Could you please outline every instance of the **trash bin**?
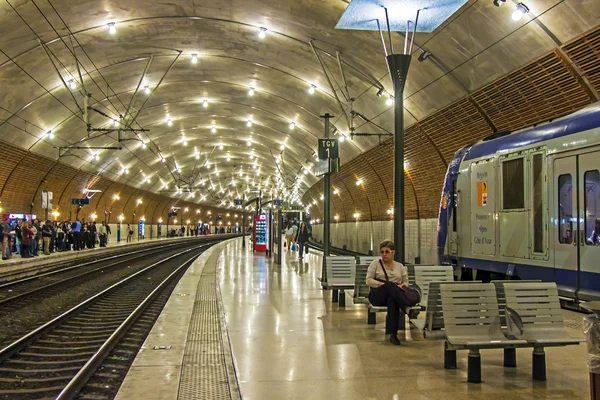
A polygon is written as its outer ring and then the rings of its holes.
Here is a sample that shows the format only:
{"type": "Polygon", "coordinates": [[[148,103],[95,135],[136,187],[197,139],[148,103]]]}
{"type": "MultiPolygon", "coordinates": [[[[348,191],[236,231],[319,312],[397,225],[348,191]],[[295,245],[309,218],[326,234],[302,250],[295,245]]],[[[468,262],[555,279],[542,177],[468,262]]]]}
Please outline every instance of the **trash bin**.
{"type": "Polygon", "coordinates": [[[587,363],[590,375],[590,394],[592,400],[600,400],[600,315],[595,314],[584,317],[583,324],[583,328],[586,339],[587,347],[587,363]]]}

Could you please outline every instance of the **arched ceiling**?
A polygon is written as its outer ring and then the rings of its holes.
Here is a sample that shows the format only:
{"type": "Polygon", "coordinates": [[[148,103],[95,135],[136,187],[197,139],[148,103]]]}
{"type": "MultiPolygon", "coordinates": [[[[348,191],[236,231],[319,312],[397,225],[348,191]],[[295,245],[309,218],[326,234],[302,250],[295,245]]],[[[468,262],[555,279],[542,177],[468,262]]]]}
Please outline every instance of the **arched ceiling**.
{"type": "MultiPolygon", "coordinates": [[[[136,1],[4,0],[0,3],[0,140],[39,155],[119,183],[178,198],[177,186],[196,192],[192,201],[226,207],[246,189],[274,190],[274,196],[296,193],[298,198],[319,180],[310,173],[318,137],[323,137],[324,124],[320,116],[326,112],[335,114],[334,127],[345,136],[350,130],[349,122],[359,132],[387,134],[393,131],[392,107],[385,101],[392,89],[377,32],[334,30],[334,26],[347,6],[347,1],[206,0],[136,1]],[[85,93],[89,93],[89,125],[108,132],[88,132],[85,121],[85,93]],[[109,33],[108,24],[115,23],[116,33],[109,33]],[[365,118],[351,117],[350,108],[365,118]],[[261,39],[261,28],[268,29],[261,39]]],[[[511,71],[599,25],[600,3],[596,0],[526,0],[531,12],[518,23],[510,18],[514,4],[494,8],[491,0],[470,0],[435,32],[417,34],[415,54],[405,92],[406,126],[417,122],[511,71]],[[433,56],[421,63],[416,58],[426,49],[433,56]]],[[[358,137],[340,144],[342,165],[377,145],[378,137],[358,137]]],[[[403,36],[394,33],[394,38],[399,44],[403,36]]]]}

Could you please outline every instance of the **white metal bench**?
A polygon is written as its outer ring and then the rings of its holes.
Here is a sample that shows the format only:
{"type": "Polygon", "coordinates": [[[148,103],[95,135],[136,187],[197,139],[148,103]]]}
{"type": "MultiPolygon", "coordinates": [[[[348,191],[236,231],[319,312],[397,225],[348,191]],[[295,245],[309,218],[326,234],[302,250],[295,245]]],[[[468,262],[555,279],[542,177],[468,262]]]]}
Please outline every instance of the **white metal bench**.
{"type": "Polygon", "coordinates": [[[468,361],[468,382],[475,383],[481,383],[481,360],[480,349],[524,347],[528,345],[527,340],[515,340],[507,339],[502,332],[495,288],[492,283],[463,283],[459,284],[440,284],[444,325],[446,333],[446,338],[444,356],[444,368],[456,368],[456,350],[469,350],[468,361]]]}
{"type": "Polygon", "coordinates": [[[556,346],[577,345],[584,340],[570,337],[565,328],[557,290],[556,284],[548,282],[503,282],[503,286],[507,313],[507,334],[511,337],[524,340],[533,346],[532,367],[532,376],[534,380],[546,380],[545,347],[556,346]]]}
{"type": "Polygon", "coordinates": [[[324,286],[325,289],[332,289],[332,299],[334,302],[339,300],[339,304],[341,307],[345,307],[345,289],[353,289],[355,285],[356,263],[355,257],[351,256],[326,256],[327,282],[324,286]]]}

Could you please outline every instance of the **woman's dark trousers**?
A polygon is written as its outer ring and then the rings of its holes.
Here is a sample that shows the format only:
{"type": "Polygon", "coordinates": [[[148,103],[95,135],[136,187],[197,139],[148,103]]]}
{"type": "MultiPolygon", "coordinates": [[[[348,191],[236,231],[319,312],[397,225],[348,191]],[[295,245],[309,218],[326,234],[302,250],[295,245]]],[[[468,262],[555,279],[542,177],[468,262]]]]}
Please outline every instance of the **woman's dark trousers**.
{"type": "Polygon", "coordinates": [[[370,303],[376,306],[387,306],[386,327],[386,334],[392,335],[396,335],[399,329],[400,315],[405,313],[405,309],[409,304],[403,291],[394,282],[385,282],[383,286],[376,288],[371,288],[369,295],[369,299],[370,303]]]}

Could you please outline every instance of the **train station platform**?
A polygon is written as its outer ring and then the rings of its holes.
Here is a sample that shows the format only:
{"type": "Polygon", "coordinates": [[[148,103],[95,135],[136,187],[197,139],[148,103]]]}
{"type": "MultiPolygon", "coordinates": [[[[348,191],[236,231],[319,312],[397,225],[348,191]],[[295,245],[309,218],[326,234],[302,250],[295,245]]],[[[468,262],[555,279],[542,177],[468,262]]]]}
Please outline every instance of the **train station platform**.
{"type": "MultiPolygon", "coordinates": [[[[46,255],[39,249],[39,256],[31,258],[23,258],[17,254],[13,254],[12,258],[0,261],[0,279],[26,272],[32,270],[38,271],[44,269],[44,267],[51,267],[60,262],[66,262],[98,255],[107,255],[120,252],[125,248],[133,250],[132,251],[141,249],[155,243],[158,244],[166,244],[185,239],[192,239],[192,236],[171,237],[167,238],[165,237],[149,239],[136,239],[128,243],[125,239],[117,242],[114,234],[106,247],[85,248],[79,251],[68,251],[56,252],[46,255]]],[[[219,235],[206,235],[201,237],[210,237],[219,235]]]]}
{"type": "MultiPolygon", "coordinates": [[[[446,370],[443,366],[443,341],[424,339],[421,332],[407,328],[401,347],[392,345],[384,333],[384,317],[375,325],[367,325],[365,305],[354,305],[349,297],[344,308],[331,301],[331,294],[320,287],[321,255],[311,250],[300,263],[296,253],[284,251],[282,265],[276,265],[262,254],[251,252],[250,243],[243,250],[240,239],[232,239],[215,246],[200,256],[179,283],[132,366],[117,396],[118,400],[143,398],[148,399],[377,399],[586,399],[590,397],[585,344],[577,346],[546,348],[547,382],[533,381],[531,377],[531,348],[517,350],[517,368],[503,368],[503,350],[482,350],[482,384],[467,383],[467,351],[458,351],[458,369],[446,370]]],[[[563,311],[570,336],[583,338],[581,327],[583,314],[563,311]]]]}

